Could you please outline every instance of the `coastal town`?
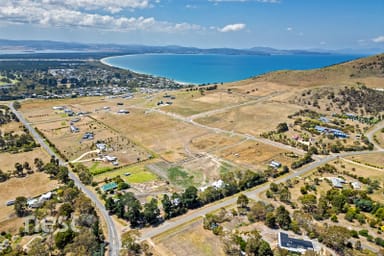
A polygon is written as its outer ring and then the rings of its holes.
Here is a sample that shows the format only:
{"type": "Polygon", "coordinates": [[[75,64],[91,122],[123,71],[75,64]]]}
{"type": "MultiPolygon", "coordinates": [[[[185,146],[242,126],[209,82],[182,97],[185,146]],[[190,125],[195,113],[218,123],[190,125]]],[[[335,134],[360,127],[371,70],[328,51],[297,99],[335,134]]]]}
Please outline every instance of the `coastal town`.
{"type": "Polygon", "coordinates": [[[144,93],[149,93],[161,90],[177,89],[185,86],[185,85],[166,78],[140,74],[104,65],[96,61],[81,60],[64,60],[60,61],[50,60],[39,61],[38,68],[34,65],[35,61],[27,59],[19,61],[0,61],[0,76],[1,80],[0,95],[0,100],[29,98],[46,99],[54,99],[69,98],[91,96],[123,96],[138,90],[144,93]]]}

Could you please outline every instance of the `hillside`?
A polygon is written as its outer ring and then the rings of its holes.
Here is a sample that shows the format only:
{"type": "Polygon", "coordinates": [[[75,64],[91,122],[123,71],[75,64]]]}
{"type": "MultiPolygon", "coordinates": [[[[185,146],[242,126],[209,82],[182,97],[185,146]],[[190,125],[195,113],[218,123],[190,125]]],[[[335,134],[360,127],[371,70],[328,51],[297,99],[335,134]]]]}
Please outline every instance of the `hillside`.
{"type": "Polygon", "coordinates": [[[290,71],[284,70],[270,73],[255,77],[252,79],[258,81],[264,81],[287,85],[291,85],[308,87],[308,86],[331,85],[343,82],[352,81],[354,82],[358,79],[368,80],[373,77],[376,81],[375,84],[378,84],[377,78],[380,82],[381,85],[384,80],[384,54],[372,56],[365,58],[363,58],[340,64],[333,65],[328,67],[318,69],[303,71],[290,71]]]}

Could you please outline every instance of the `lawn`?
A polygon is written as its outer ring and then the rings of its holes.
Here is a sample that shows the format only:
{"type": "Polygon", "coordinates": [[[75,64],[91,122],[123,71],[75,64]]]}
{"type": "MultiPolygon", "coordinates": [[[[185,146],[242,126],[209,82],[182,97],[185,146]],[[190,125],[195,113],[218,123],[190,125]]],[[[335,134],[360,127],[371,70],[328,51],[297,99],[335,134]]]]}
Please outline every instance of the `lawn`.
{"type": "Polygon", "coordinates": [[[181,167],[177,166],[179,167],[173,167],[169,169],[167,175],[170,182],[174,184],[185,188],[189,186],[196,185],[201,183],[203,178],[201,173],[193,172],[186,170],[181,167]]]}
{"type": "Polygon", "coordinates": [[[93,163],[91,167],[90,166],[89,170],[92,175],[96,175],[108,172],[113,170],[113,168],[112,167],[104,166],[100,167],[100,162],[97,162],[93,163]]]}
{"type": "Polygon", "coordinates": [[[94,180],[98,182],[102,181],[106,178],[112,178],[118,176],[120,176],[125,182],[130,183],[143,183],[153,181],[158,179],[158,177],[154,174],[148,171],[145,166],[148,162],[144,163],[141,163],[128,166],[117,169],[94,176],[94,180]],[[130,173],[130,175],[125,177],[124,173],[130,173]]]}

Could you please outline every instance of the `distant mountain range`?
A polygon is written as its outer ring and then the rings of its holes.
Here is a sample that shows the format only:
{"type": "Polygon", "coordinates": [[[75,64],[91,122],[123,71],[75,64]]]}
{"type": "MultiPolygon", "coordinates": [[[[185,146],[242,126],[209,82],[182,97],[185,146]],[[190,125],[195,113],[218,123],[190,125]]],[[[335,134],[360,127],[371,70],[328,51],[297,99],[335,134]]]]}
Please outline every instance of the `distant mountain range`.
{"type": "Polygon", "coordinates": [[[178,46],[173,45],[167,46],[128,45],[114,44],[93,44],[70,42],[49,41],[41,40],[12,40],[0,39],[0,54],[9,53],[32,53],[63,52],[105,52],[131,54],[156,53],[192,54],[217,54],[240,55],[286,55],[317,54],[333,54],[337,53],[344,54],[356,54],[360,53],[370,54],[374,54],[383,52],[383,49],[375,49],[353,50],[355,49],[333,50],[316,49],[306,50],[284,50],[267,47],[255,47],[247,49],[219,48],[202,49],[202,48],[178,46]]]}

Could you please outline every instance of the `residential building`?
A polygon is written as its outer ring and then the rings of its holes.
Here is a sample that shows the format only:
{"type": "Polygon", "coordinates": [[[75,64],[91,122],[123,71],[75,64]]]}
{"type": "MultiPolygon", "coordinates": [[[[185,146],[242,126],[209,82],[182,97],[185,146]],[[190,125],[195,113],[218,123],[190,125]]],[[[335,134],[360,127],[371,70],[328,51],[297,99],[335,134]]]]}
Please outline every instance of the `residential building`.
{"type": "Polygon", "coordinates": [[[312,250],[313,252],[314,248],[313,245],[311,241],[303,240],[294,238],[290,238],[288,234],[287,233],[279,232],[278,237],[278,245],[280,248],[285,249],[292,252],[303,253],[304,253],[308,250],[312,250]]]}

